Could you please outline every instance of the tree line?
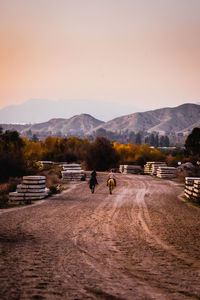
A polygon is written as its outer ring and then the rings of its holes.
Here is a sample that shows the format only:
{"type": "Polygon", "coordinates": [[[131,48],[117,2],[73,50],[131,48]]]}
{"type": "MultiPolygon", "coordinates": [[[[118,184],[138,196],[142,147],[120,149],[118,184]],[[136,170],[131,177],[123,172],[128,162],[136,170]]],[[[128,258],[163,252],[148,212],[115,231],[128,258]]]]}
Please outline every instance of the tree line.
{"type": "MultiPolygon", "coordinates": [[[[167,135],[162,135],[157,132],[150,133],[146,131],[142,131],[136,132],[128,130],[123,131],[115,132],[110,131],[103,128],[99,128],[92,134],[86,136],[89,141],[94,141],[96,137],[100,136],[108,138],[112,142],[117,142],[123,144],[131,143],[140,145],[146,143],[156,147],[166,147],[178,145],[184,145],[184,135],[181,133],[176,134],[171,132],[167,135]]],[[[51,131],[41,132],[34,131],[34,133],[30,129],[24,132],[24,136],[28,139],[34,141],[43,140],[49,136],[55,136],[61,138],[63,133],[58,132],[53,135],[51,131]]],[[[85,134],[80,132],[77,137],[84,138],[85,134]]],[[[67,138],[72,137],[67,135],[67,138]]]]}
{"type": "Polygon", "coordinates": [[[132,131],[127,130],[122,132],[114,132],[103,129],[105,128],[101,128],[97,130],[96,131],[93,136],[89,136],[89,140],[93,140],[95,136],[100,136],[107,137],[110,141],[114,142],[116,141],[123,144],[131,143],[140,145],[145,143],[146,144],[157,147],[169,147],[170,145],[170,141],[168,136],[166,135],[159,135],[157,132],[153,133],[149,133],[145,131],[140,131],[136,133],[132,131]]]}
{"type": "Polygon", "coordinates": [[[0,128],[0,181],[5,180],[12,176],[21,176],[35,171],[36,166],[35,162],[45,160],[49,160],[57,162],[84,162],[85,168],[89,170],[94,169],[98,171],[105,171],[111,168],[118,167],[119,164],[135,164],[144,165],[148,161],[167,161],[175,164],[179,160],[191,160],[195,162],[200,159],[200,128],[194,128],[192,132],[186,140],[184,153],[171,153],[166,155],[156,148],[152,148],[149,143],[144,144],[130,143],[124,144],[116,142],[111,142],[107,137],[97,136],[93,142],[84,137],[83,139],[75,137],[66,138],[60,137],[47,137],[44,141],[34,140],[30,140],[24,137],[21,137],[17,131],[4,131],[0,128]]]}

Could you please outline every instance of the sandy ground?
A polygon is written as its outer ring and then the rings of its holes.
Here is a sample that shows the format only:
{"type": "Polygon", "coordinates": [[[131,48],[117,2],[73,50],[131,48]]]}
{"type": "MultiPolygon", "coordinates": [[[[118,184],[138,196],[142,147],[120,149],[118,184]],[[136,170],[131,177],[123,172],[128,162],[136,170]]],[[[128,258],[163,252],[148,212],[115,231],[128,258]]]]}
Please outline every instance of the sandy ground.
{"type": "Polygon", "coordinates": [[[117,174],[118,185],[110,196],[105,185],[106,174],[98,174],[99,184],[92,195],[86,182],[72,185],[68,191],[31,206],[0,213],[0,299],[129,299],[200,299],[200,209],[187,204],[178,197],[183,191],[183,187],[171,181],[158,179],[147,176],[125,175],[117,174]]]}

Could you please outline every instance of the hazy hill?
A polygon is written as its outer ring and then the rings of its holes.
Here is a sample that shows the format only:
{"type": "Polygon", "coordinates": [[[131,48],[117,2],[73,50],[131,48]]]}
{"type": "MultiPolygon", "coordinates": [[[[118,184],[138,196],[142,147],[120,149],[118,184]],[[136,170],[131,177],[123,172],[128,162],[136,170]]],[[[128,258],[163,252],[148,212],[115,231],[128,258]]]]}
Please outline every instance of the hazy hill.
{"type": "Polygon", "coordinates": [[[118,103],[113,104],[112,102],[96,100],[90,101],[92,100],[59,100],[55,101],[42,99],[31,99],[19,105],[11,105],[0,109],[0,123],[24,123],[22,124],[31,123],[37,123],[46,122],[53,118],[63,118],[67,119],[74,115],[86,113],[96,117],[98,119],[109,120],[117,116],[124,115],[130,112],[135,112],[139,110],[133,104],[125,105],[118,103]]]}
{"type": "Polygon", "coordinates": [[[31,125],[3,124],[2,125],[3,129],[6,130],[16,129],[17,130],[21,133],[21,135],[27,136],[31,135],[36,134],[41,137],[44,136],[44,137],[48,135],[53,135],[64,136],[62,135],[71,136],[73,135],[83,137],[87,132],[91,131],[95,128],[104,123],[103,121],[98,120],[91,116],[87,114],[80,114],[82,115],[77,115],[72,117],[68,119],[60,118],[56,118],[52,119],[47,122],[39,123],[31,125]]]}
{"type": "Polygon", "coordinates": [[[164,108],[145,112],[139,113],[135,113],[116,118],[101,125],[95,129],[103,128],[108,131],[116,132],[131,131],[137,132],[142,131],[146,131],[151,132],[155,131],[161,134],[168,134],[173,132],[178,133],[184,133],[186,134],[190,131],[195,127],[200,127],[200,105],[194,104],[185,104],[172,108],[164,108]]]}
{"type": "Polygon", "coordinates": [[[90,134],[95,135],[95,132],[99,129],[104,129],[111,132],[116,133],[130,132],[133,131],[136,133],[140,131],[145,132],[157,132],[161,135],[177,134],[180,133],[186,135],[195,127],[200,127],[200,105],[194,104],[185,104],[172,108],[164,108],[145,112],[135,113],[116,118],[108,122],[104,122],[97,119],[88,114],[82,114],[74,116],[68,119],[62,118],[55,118],[43,123],[20,125],[2,124],[3,129],[16,129],[23,135],[29,138],[35,134],[41,138],[49,135],[60,136],[70,136],[74,135],[78,137],[83,137],[90,134]]]}

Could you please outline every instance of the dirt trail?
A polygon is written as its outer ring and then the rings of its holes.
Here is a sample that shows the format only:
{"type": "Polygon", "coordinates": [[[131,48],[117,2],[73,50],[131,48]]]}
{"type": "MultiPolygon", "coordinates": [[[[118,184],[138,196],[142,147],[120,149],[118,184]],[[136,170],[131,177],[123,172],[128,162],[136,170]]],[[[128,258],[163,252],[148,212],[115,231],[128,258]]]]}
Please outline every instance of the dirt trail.
{"type": "Polygon", "coordinates": [[[117,175],[117,187],[113,190],[113,195],[109,195],[105,184],[106,174],[98,174],[99,184],[92,195],[86,182],[73,185],[68,191],[31,206],[0,213],[0,299],[118,299],[200,299],[200,209],[186,204],[177,197],[184,189],[171,181],[153,178],[149,176],[117,175]]]}

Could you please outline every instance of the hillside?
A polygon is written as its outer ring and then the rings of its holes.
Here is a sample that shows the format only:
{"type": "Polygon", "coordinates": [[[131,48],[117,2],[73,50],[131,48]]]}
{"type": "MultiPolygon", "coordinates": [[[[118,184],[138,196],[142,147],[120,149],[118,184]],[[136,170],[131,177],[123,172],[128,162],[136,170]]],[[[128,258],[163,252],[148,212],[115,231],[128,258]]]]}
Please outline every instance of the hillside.
{"type": "Polygon", "coordinates": [[[15,129],[28,138],[35,134],[41,138],[47,137],[48,135],[61,136],[71,136],[84,137],[88,135],[95,135],[100,129],[115,133],[121,133],[123,136],[123,132],[147,132],[149,133],[156,132],[162,135],[174,135],[180,134],[184,136],[188,135],[194,127],[200,127],[200,105],[194,104],[184,104],[173,108],[165,108],[144,112],[140,112],[131,114],[116,118],[108,122],[104,122],[97,119],[88,114],[82,114],[74,116],[68,119],[62,118],[55,118],[43,123],[21,125],[13,124],[1,124],[4,130],[11,129],[15,129]]]}
{"type": "Polygon", "coordinates": [[[49,135],[66,136],[76,136],[81,137],[86,136],[87,132],[91,131],[95,128],[104,123],[103,121],[98,120],[91,116],[87,114],[82,114],[80,115],[76,115],[69,119],[57,118],[52,119],[47,122],[30,125],[4,124],[1,125],[4,130],[9,130],[14,129],[20,132],[21,135],[27,136],[35,134],[41,137],[45,137],[49,135]]]}
{"type": "Polygon", "coordinates": [[[200,127],[200,105],[192,104],[185,104],[172,108],[164,108],[145,112],[139,113],[135,113],[128,115],[116,118],[99,126],[96,130],[102,128],[108,131],[116,132],[131,131],[137,132],[142,131],[153,132],[157,132],[161,134],[180,133],[187,134],[195,127],[200,127]]]}

